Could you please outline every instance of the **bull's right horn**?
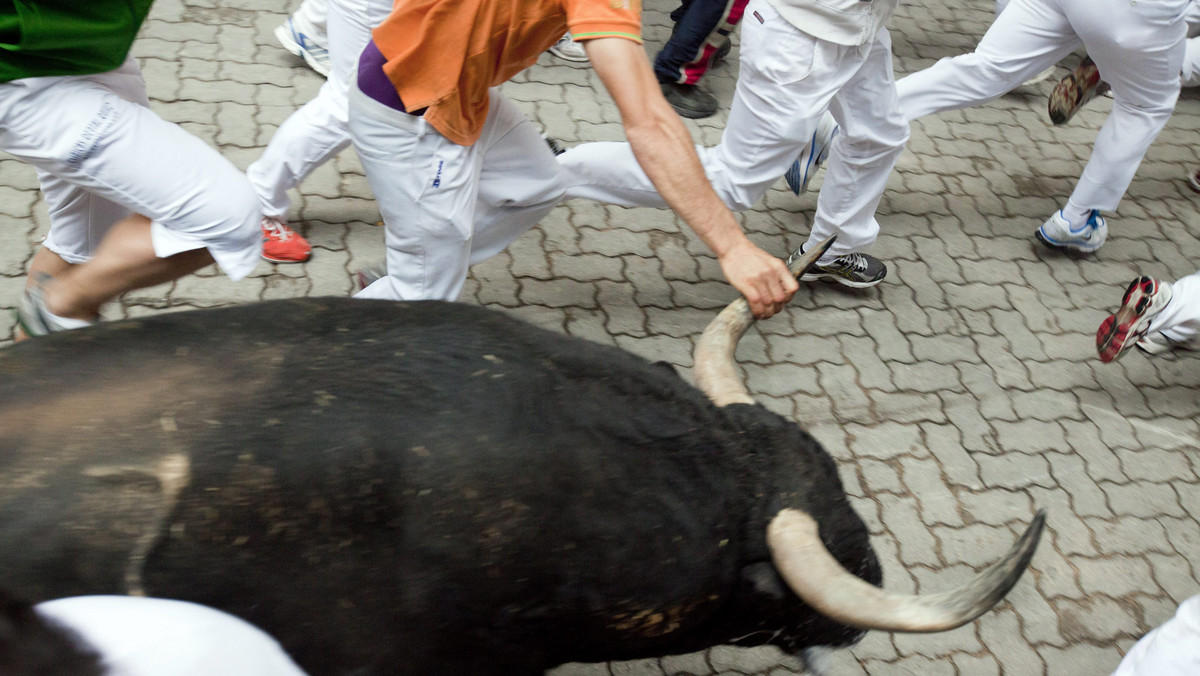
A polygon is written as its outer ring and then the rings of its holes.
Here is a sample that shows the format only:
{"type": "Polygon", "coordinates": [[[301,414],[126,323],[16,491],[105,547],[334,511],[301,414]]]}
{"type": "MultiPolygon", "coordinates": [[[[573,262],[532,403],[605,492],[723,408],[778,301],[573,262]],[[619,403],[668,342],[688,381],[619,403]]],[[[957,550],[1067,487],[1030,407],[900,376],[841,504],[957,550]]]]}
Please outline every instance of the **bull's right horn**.
{"type": "Polygon", "coordinates": [[[784,508],[773,519],[767,528],[767,540],[777,571],[795,594],[810,606],[830,618],[847,625],[869,629],[908,632],[934,632],[950,630],[972,621],[1000,601],[1016,583],[1029,564],[1044,528],[1045,512],[1039,509],[1028,528],[1003,558],[980,572],[963,587],[939,594],[914,596],[889,593],[864,581],[845,570],[825,547],[819,536],[816,522],[804,511],[784,508]]]}
{"type": "MultiPolygon", "coordinates": [[[[730,304],[706,327],[694,351],[694,377],[697,387],[707,394],[716,406],[738,403],[747,404],[755,403],[741,379],[734,356],[738,342],[755,319],[745,298],[739,298],[730,304]]],[[[837,238],[833,235],[819,243],[802,255],[793,254],[788,263],[789,271],[797,277],[805,273],[828,249],[837,238]]]]}

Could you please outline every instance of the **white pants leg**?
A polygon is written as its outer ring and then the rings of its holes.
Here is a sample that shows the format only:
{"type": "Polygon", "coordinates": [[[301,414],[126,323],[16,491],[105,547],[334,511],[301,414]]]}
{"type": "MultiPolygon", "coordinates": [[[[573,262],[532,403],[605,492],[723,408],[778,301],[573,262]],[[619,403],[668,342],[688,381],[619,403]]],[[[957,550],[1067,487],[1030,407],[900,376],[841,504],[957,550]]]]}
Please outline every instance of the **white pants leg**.
{"type": "Polygon", "coordinates": [[[247,168],[247,174],[262,202],[264,216],[282,218],[291,206],[286,192],[297,186],[312,172],[350,144],[348,125],[348,94],[351,82],[357,75],[356,67],[359,56],[370,38],[370,31],[388,15],[392,7],[390,0],[328,0],[328,47],[331,63],[330,75],[315,97],[294,113],[278,128],[261,157],[247,168]]]}
{"type": "Polygon", "coordinates": [[[313,38],[320,43],[325,44],[328,39],[327,32],[328,0],[303,0],[300,6],[291,16],[293,21],[301,31],[313,38]]]}
{"type": "Polygon", "coordinates": [[[1114,211],[1133,178],[1144,155],[1173,112],[1180,90],[1180,76],[1185,49],[1187,0],[1140,0],[1135,4],[1118,0],[1055,0],[1065,6],[1070,21],[1113,93],[1113,109],[1097,136],[1092,155],[1070,199],[1077,207],[1114,211]]]}
{"type": "Polygon", "coordinates": [[[134,81],[144,102],[144,86],[136,62],[131,57],[117,70],[96,75],[31,78],[0,84],[0,148],[38,168],[39,174],[59,179],[50,185],[55,195],[64,195],[63,182],[124,208],[88,199],[52,196],[55,217],[48,240],[72,262],[90,257],[95,242],[96,214],[90,209],[98,204],[107,215],[138,213],[149,217],[155,254],[162,257],[205,247],[228,276],[240,280],[256,266],[261,249],[259,202],[245,176],[215,150],[174,124],[161,119],[143,104],[122,96],[134,81]]]}
{"type": "Polygon", "coordinates": [[[396,111],[370,99],[353,87],[351,91],[350,131],[385,221],[387,275],[360,292],[356,297],[397,300],[458,299],[470,265],[498,252],[535,224],[562,198],[563,190],[556,160],[532,123],[495,89],[491,93],[490,109],[481,138],[471,147],[451,143],[422,119],[396,111]]]}
{"type": "Polygon", "coordinates": [[[902,110],[909,121],[937,112],[974,106],[997,98],[1059,61],[1081,44],[1067,18],[1050,0],[1012,0],[988,29],[973,53],[942,59],[929,68],[900,79],[896,84],[902,110]]]}
{"type": "Polygon", "coordinates": [[[1192,676],[1200,673],[1200,596],[1193,596],[1182,603],[1175,616],[1139,640],[1127,654],[1112,676],[1192,676]]]}
{"type": "Polygon", "coordinates": [[[1186,43],[1184,62],[1182,68],[1182,87],[1188,87],[1200,86],[1200,39],[1196,38],[1200,35],[1200,0],[1192,0],[1187,10],[1185,17],[1188,39],[1186,43]]]}
{"type": "MultiPolygon", "coordinates": [[[[126,206],[107,199],[37,167],[38,179],[47,203],[51,227],[43,243],[45,247],[69,263],[76,264],[86,262],[112,225],[133,214],[126,206]]],[[[141,106],[150,107],[143,80],[137,68],[122,68],[115,71],[98,76],[104,87],[123,99],[141,106]]]]}
{"type": "Polygon", "coordinates": [[[1013,0],[985,34],[975,52],[940,61],[932,67],[897,82],[903,112],[911,120],[943,110],[968,107],[996,98],[1062,59],[1082,42],[1114,93],[1114,109],[1097,138],[1091,158],[1070,200],[1080,208],[1115,210],[1146,151],[1168,119],[1178,96],[1180,68],[1183,60],[1184,14],[1189,0],[1141,0],[1135,4],[1122,0],[1013,0]]]}
{"type": "Polygon", "coordinates": [[[838,238],[827,257],[864,250],[876,241],[879,229],[875,213],[889,177],[909,138],[909,125],[899,106],[892,63],[890,33],[882,28],[872,44],[866,60],[834,97],[829,109],[841,130],[833,141],[807,247],[815,245],[834,233],[838,238]]]}
{"type": "Polygon", "coordinates": [[[1178,279],[1171,284],[1172,296],[1170,303],[1151,322],[1148,328],[1149,333],[1160,332],[1173,342],[1183,344],[1192,349],[1200,349],[1200,272],[1178,279]]]}
{"type": "MultiPolygon", "coordinates": [[[[907,139],[908,130],[895,96],[890,57],[890,36],[884,30],[869,44],[852,47],[819,40],[787,23],[765,0],[751,0],[746,16],[758,13],[765,21],[752,18],[742,23],[741,69],[722,142],[713,148],[697,148],[708,178],[724,203],[734,211],[749,209],[778,180],[809,141],[826,109],[844,126],[844,137],[835,142],[829,171],[838,171],[832,191],[828,175],[818,206],[820,228],[841,233],[830,256],[857,250],[872,242],[878,229],[872,214],[881,194],[855,188],[843,192],[847,175],[862,171],[855,180],[881,187],[907,139]],[[870,97],[850,90],[869,86],[870,97]],[[881,163],[868,166],[870,157],[881,163]],[[862,107],[851,113],[851,105],[862,107]]],[[[667,206],[635,159],[627,143],[590,143],[575,147],[559,157],[569,197],[580,197],[627,206],[667,206]]]]}

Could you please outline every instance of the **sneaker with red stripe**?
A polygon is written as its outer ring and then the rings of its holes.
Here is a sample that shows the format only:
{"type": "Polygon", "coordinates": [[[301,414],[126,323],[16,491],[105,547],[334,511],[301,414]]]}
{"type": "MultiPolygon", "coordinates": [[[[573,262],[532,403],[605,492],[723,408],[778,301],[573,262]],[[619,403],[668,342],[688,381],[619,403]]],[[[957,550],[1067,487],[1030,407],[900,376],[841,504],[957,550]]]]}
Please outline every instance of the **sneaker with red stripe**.
{"type": "Polygon", "coordinates": [[[263,243],[262,258],[275,263],[298,263],[307,261],[311,255],[311,246],[307,240],[291,229],[287,223],[280,218],[272,217],[263,217],[261,223],[263,243]]]}
{"type": "Polygon", "coordinates": [[[1172,292],[1171,285],[1148,276],[1141,276],[1131,282],[1123,297],[1122,305],[1117,312],[1104,320],[1097,331],[1096,342],[1100,360],[1107,363],[1118,359],[1130,348],[1139,343],[1146,335],[1153,317],[1163,311],[1171,300],[1172,292]]]}

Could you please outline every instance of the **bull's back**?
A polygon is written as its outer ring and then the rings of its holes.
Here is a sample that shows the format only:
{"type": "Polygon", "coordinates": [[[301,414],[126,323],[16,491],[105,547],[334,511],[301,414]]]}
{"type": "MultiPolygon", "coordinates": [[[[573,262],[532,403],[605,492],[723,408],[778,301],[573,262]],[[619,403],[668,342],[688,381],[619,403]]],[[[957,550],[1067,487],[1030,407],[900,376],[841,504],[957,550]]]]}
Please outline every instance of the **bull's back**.
{"type": "Polygon", "coordinates": [[[654,643],[719,607],[739,542],[738,474],[719,413],[671,372],[615,350],[545,332],[478,308],[440,303],[399,304],[317,298],[117,323],[32,341],[0,353],[0,489],[0,536],[5,543],[35,540],[41,531],[55,536],[20,554],[0,546],[0,583],[38,598],[141,588],[151,594],[194,600],[235,612],[276,633],[315,674],[335,664],[368,664],[380,657],[379,634],[398,636],[396,650],[424,651],[433,663],[445,649],[430,637],[458,632],[498,651],[523,640],[582,643],[584,651],[654,643]]]}

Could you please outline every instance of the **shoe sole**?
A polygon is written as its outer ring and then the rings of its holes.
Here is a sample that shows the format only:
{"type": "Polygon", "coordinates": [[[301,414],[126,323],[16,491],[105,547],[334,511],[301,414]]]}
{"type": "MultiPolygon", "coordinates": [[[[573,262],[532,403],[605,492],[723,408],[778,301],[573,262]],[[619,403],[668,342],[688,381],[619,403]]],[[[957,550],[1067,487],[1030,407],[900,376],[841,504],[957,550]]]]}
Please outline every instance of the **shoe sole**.
{"type": "Polygon", "coordinates": [[[710,117],[716,114],[715,110],[711,112],[703,111],[696,111],[678,108],[672,106],[673,110],[681,117],[688,119],[702,119],[710,117]]]}
{"type": "Polygon", "coordinates": [[[1097,331],[1096,340],[1098,354],[1101,361],[1107,363],[1117,360],[1136,344],[1148,327],[1150,319],[1144,315],[1152,304],[1152,299],[1160,290],[1160,281],[1147,276],[1141,276],[1130,283],[1123,297],[1122,304],[1118,311],[1104,320],[1097,331]]]}
{"type": "Polygon", "coordinates": [[[271,258],[264,254],[260,254],[260,257],[264,260],[272,263],[281,264],[285,264],[302,263],[306,262],[311,258],[311,254],[302,259],[291,259],[271,258]]]}
{"type": "Polygon", "coordinates": [[[551,47],[548,51],[557,58],[574,63],[585,63],[590,61],[589,57],[586,54],[581,56],[567,55],[553,47],[551,47]]]}
{"type": "Polygon", "coordinates": [[[835,282],[846,287],[859,289],[872,287],[878,285],[886,276],[886,274],[874,280],[862,282],[855,281],[834,273],[817,272],[815,273],[808,273],[800,276],[798,281],[805,282],[823,281],[830,282],[835,282]]]}
{"type": "Polygon", "coordinates": [[[1200,176],[1196,172],[1188,176],[1188,186],[1193,192],[1200,193],[1200,176]]]}
{"type": "Polygon", "coordinates": [[[1036,239],[1048,248],[1065,253],[1082,254],[1090,254],[1095,252],[1101,248],[1106,238],[1093,245],[1088,245],[1070,244],[1057,242],[1051,239],[1044,234],[1040,227],[1035,233],[1036,239]]]}

